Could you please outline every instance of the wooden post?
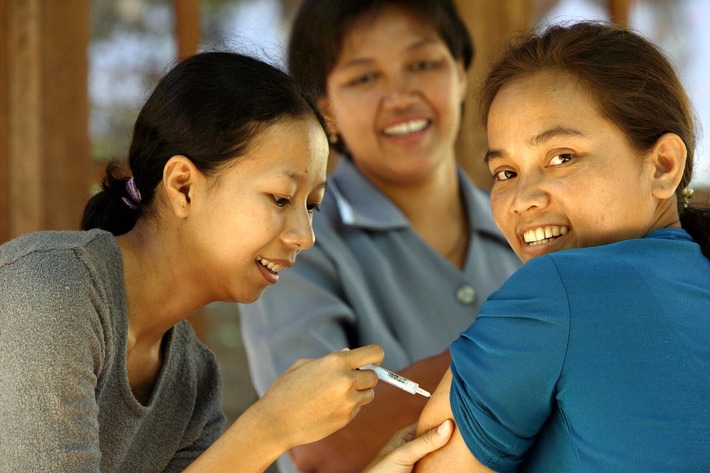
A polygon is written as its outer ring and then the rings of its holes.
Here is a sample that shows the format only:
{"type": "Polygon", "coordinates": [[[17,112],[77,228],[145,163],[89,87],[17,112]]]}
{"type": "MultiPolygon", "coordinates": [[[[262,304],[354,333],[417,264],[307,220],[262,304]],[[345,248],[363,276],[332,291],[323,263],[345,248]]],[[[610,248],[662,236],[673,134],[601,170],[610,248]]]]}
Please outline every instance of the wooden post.
{"type": "Polygon", "coordinates": [[[472,65],[469,70],[469,88],[456,147],[457,156],[460,164],[467,172],[478,187],[488,189],[492,184],[492,178],[489,171],[483,164],[483,157],[487,148],[485,131],[479,117],[477,90],[493,59],[501,52],[507,39],[512,35],[525,32],[531,25],[531,9],[529,0],[510,0],[502,1],[480,0],[456,0],[457,7],[468,27],[474,41],[475,55],[472,65]]]}
{"type": "Polygon", "coordinates": [[[622,26],[628,26],[629,20],[630,0],[607,0],[607,6],[611,20],[615,23],[622,26]]]}
{"type": "Polygon", "coordinates": [[[194,54],[198,51],[201,40],[201,23],[200,0],[174,0],[175,20],[175,33],[179,60],[194,54]]]}
{"type": "MultiPolygon", "coordinates": [[[[174,0],[175,28],[175,38],[177,45],[178,59],[181,60],[198,52],[201,41],[201,23],[200,0],[174,0]]],[[[208,330],[206,318],[206,312],[204,308],[197,311],[190,319],[190,321],[197,336],[204,342],[206,342],[206,334],[208,330]]]]}
{"type": "Polygon", "coordinates": [[[9,105],[9,51],[7,46],[1,46],[8,44],[8,30],[11,24],[8,2],[0,1],[0,37],[2,37],[2,45],[0,45],[0,244],[10,239],[11,232],[10,221],[10,194],[9,189],[10,185],[9,162],[9,116],[10,112],[9,105]]]}
{"type": "Polygon", "coordinates": [[[0,169],[0,186],[3,190],[0,201],[3,224],[0,228],[0,240],[4,241],[22,234],[43,229],[78,229],[83,208],[89,195],[88,80],[87,46],[89,38],[89,0],[69,0],[58,2],[35,0],[8,0],[2,3],[3,35],[2,47],[3,77],[0,83],[5,101],[2,106],[0,141],[4,162],[0,169]]]}

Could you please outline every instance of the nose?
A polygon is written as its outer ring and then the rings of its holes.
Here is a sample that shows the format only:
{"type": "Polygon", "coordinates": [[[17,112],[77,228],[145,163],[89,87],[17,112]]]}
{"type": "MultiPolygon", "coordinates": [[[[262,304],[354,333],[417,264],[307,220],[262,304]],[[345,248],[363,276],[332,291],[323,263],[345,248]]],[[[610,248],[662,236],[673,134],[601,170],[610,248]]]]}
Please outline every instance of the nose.
{"type": "Polygon", "coordinates": [[[416,101],[412,81],[404,74],[399,74],[390,80],[383,96],[383,105],[387,108],[399,109],[408,107],[416,101]]]}
{"type": "Polygon", "coordinates": [[[523,177],[519,177],[517,186],[513,201],[511,205],[511,213],[520,213],[535,209],[545,208],[548,203],[549,199],[548,193],[544,189],[543,179],[539,176],[535,175],[528,175],[523,177]]]}
{"type": "Polygon", "coordinates": [[[315,241],[315,236],[311,222],[311,215],[306,209],[293,212],[282,234],[282,240],[289,246],[300,251],[312,247],[315,241]]]}

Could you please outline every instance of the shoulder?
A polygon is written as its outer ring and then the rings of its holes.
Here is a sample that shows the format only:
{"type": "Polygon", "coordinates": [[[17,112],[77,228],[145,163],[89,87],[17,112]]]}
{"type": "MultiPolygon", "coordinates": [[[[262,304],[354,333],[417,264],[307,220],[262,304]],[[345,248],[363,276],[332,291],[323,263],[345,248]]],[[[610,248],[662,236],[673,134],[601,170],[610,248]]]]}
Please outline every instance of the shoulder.
{"type": "Polygon", "coordinates": [[[112,246],[118,249],[111,234],[101,230],[92,230],[90,231],[49,231],[32,233],[19,237],[0,246],[0,269],[10,268],[25,264],[47,266],[63,261],[79,259],[87,252],[103,252],[110,251],[112,246]]]}
{"type": "Polygon", "coordinates": [[[0,247],[0,292],[3,296],[0,302],[3,313],[19,315],[25,324],[34,324],[33,319],[45,327],[79,326],[96,322],[94,315],[101,307],[105,307],[117,292],[114,288],[122,284],[120,252],[110,233],[100,231],[41,232],[18,238],[0,247]]]}
{"type": "MultiPolygon", "coordinates": [[[[105,299],[105,274],[99,274],[93,267],[92,258],[101,261],[103,254],[86,258],[84,254],[97,238],[104,238],[104,232],[41,232],[16,239],[0,248],[0,298],[1,329],[13,334],[12,341],[8,348],[24,354],[28,357],[62,365],[67,369],[77,363],[92,359],[94,364],[98,365],[111,331],[107,316],[114,306],[105,299]]],[[[110,243],[112,236],[108,236],[104,244],[110,243]]]]}
{"type": "MultiPolygon", "coordinates": [[[[617,280],[624,277],[630,271],[636,273],[643,268],[657,265],[663,253],[673,254],[672,246],[681,247],[672,241],[650,237],[629,239],[605,245],[565,250],[547,255],[542,259],[548,259],[562,279],[578,283],[597,280],[617,280]]],[[[536,267],[538,258],[529,262],[534,264],[530,267],[536,267]]]]}
{"type": "Polygon", "coordinates": [[[0,246],[0,279],[5,281],[14,280],[16,284],[32,282],[39,284],[43,281],[54,284],[60,281],[69,284],[78,280],[84,281],[94,264],[107,262],[120,253],[110,233],[101,231],[55,231],[51,232],[41,232],[25,235],[0,246]]]}

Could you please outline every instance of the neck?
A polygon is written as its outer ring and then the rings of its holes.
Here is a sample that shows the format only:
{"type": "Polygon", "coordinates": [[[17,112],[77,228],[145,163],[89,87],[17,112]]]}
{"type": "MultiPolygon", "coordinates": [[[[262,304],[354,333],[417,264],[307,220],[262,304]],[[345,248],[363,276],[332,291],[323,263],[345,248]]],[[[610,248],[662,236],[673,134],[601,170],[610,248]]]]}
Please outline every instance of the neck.
{"type": "Polygon", "coordinates": [[[456,165],[444,167],[438,172],[431,173],[427,178],[417,182],[404,185],[382,185],[375,183],[398,207],[406,216],[410,222],[414,231],[437,251],[457,267],[462,267],[465,259],[469,238],[469,228],[466,210],[461,194],[456,165]]]}
{"type": "Polygon", "coordinates": [[[181,267],[172,263],[172,259],[177,252],[169,242],[164,239],[145,222],[139,221],[133,230],[116,238],[123,257],[124,277],[128,317],[130,346],[159,346],[164,334],[179,321],[187,318],[196,310],[206,304],[201,301],[197,301],[190,289],[180,282],[187,279],[181,276],[181,267]]]}

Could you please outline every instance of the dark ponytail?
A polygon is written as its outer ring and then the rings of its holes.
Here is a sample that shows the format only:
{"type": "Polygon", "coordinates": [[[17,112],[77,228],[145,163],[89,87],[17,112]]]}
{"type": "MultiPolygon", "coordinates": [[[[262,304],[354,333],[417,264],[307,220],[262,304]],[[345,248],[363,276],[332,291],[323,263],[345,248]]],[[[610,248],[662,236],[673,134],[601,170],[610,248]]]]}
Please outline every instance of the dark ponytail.
{"type": "Polygon", "coordinates": [[[129,194],[126,185],[129,179],[122,176],[122,171],[116,163],[110,163],[107,167],[105,177],[101,185],[101,191],[90,198],[84,210],[81,225],[82,229],[100,228],[108,231],[115,235],[121,235],[132,229],[141,213],[143,208],[140,203],[133,203],[133,209],[126,201],[132,203],[133,199],[129,194]]]}
{"type": "Polygon", "coordinates": [[[680,215],[681,226],[692,236],[695,242],[699,244],[704,255],[710,259],[710,207],[702,207],[694,205],[690,205],[682,211],[680,215]]]}

